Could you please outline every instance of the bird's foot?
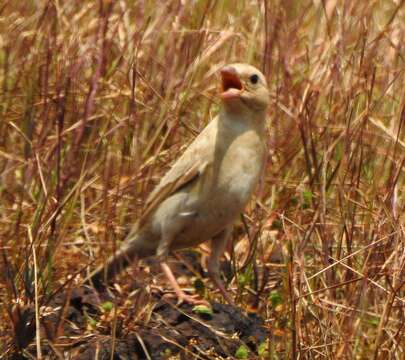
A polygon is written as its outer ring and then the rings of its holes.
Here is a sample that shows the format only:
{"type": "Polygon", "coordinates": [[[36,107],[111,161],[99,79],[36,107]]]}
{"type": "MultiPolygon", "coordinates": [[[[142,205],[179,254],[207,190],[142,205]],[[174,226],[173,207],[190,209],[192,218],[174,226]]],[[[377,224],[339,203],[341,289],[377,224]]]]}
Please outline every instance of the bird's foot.
{"type": "Polygon", "coordinates": [[[202,299],[197,295],[188,295],[182,291],[180,292],[176,292],[174,295],[173,293],[164,295],[163,298],[170,299],[177,299],[176,306],[179,306],[185,303],[187,304],[196,305],[203,305],[208,307],[212,307],[211,306],[208,301],[202,299]]]}
{"type": "Polygon", "coordinates": [[[178,299],[177,304],[178,306],[184,303],[187,303],[193,305],[203,305],[208,307],[212,307],[211,306],[207,301],[202,299],[197,295],[188,295],[184,293],[178,295],[178,299]]]}
{"type": "Polygon", "coordinates": [[[188,295],[181,289],[178,283],[169,266],[166,261],[165,261],[161,263],[161,266],[166,276],[173,288],[178,299],[177,305],[179,305],[183,303],[188,303],[194,305],[205,305],[209,307],[210,307],[209,303],[206,301],[198,298],[198,296],[194,296],[188,295]]]}

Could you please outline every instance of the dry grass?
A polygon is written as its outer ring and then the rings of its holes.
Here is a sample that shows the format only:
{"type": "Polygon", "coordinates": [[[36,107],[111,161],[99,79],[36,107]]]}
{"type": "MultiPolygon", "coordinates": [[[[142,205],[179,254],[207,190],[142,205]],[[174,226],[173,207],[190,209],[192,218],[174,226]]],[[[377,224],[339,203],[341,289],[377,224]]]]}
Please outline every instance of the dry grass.
{"type": "MultiPolygon", "coordinates": [[[[257,234],[259,251],[252,258],[255,277],[249,267],[229,285],[239,292],[238,304],[243,307],[255,305],[272,330],[270,358],[331,359],[404,359],[405,176],[405,88],[405,8],[403,0],[357,1],[278,1],[147,1],[4,1],[0,5],[0,204],[1,270],[0,353],[6,353],[13,342],[15,328],[26,304],[36,304],[38,328],[47,302],[54,294],[81,282],[87,266],[103,261],[123,238],[124,229],[138,218],[146,195],[182,149],[210,120],[218,108],[216,69],[232,61],[250,62],[263,69],[270,83],[272,98],[269,132],[270,157],[259,195],[246,214],[250,234],[257,234]],[[284,266],[277,268],[272,259],[281,252],[284,266]]],[[[247,237],[242,227],[234,254],[237,267],[245,261],[247,237]]],[[[58,334],[52,341],[58,345],[58,334]]]]}

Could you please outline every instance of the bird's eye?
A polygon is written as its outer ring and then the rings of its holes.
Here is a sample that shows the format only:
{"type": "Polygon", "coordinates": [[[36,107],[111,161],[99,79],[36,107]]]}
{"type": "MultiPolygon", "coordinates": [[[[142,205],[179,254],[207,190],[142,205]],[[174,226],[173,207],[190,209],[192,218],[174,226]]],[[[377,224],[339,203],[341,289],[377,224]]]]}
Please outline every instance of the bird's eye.
{"type": "Polygon", "coordinates": [[[254,74],[250,76],[250,80],[252,84],[256,84],[258,82],[259,78],[257,74],[254,74]]]}

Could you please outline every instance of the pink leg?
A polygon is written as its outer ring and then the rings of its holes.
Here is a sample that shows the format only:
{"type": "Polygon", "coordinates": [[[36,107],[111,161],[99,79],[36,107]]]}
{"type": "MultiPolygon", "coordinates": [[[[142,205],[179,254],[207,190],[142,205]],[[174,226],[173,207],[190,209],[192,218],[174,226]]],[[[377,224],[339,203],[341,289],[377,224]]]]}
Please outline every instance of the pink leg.
{"type": "Polygon", "coordinates": [[[211,255],[208,262],[208,273],[213,282],[225,299],[230,305],[234,305],[234,302],[229,294],[220,278],[219,263],[220,258],[224,251],[232,231],[232,227],[226,229],[219,234],[211,240],[211,255]]]}
{"type": "Polygon", "coordinates": [[[181,289],[174,276],[174,275],[166,261],[163,261],[161,264],[162,269],[174,290],[178,298],[178,304],[180,304],[184,302],[189,303],[195,305],[205,305],[209,306],[209,303],[206,301],[201,299],[197,299],[196,297],[185,294],[181,289]]]}

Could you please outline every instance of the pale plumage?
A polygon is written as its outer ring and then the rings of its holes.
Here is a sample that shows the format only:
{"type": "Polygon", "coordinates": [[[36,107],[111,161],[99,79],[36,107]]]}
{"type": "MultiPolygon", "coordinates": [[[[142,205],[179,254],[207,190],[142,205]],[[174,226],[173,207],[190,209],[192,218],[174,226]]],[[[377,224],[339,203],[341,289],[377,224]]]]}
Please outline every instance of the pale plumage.
{"type": "Polygon", "coordinates": [[[174,288],[180,300],[196,303],[202,302],[185,294],[178,285],[166,262],[167,257],[171,250],[194,246],[211,238],[212,254],[208,263],[209,274],[228,302],[232,302],[219,278],[219,260],[224,250],[235,220],[243,210],[250,198],[257,184],[264,165],[265,149],[265,121],[269,98],[265,78],[258,69],[246,64],[232,64],[221,69],[222,85],[222,105],[219,113],[190,145],[163,178],[148,198],[144,214],[123,243],[120,249],[103,265],[90,276],[89,280],[100,289],[103,285],[103,280],[107,281],[136,258],[154,255],[161,257],[163,270],[174,288]]]}

